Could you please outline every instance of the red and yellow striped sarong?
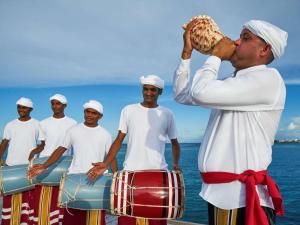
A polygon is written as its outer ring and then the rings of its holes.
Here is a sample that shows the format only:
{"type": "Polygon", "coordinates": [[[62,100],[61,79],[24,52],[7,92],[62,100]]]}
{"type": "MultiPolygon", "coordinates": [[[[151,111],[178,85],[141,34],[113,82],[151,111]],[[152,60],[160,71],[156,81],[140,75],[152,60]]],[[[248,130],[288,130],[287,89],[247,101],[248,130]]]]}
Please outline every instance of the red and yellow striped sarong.
{"type": "Polygon", "coordinates": [[[137,218],[124,216],[120,216],[118,219],[118,225],[167,225],[167,220],[154,220],[143,218],[137,218]]]}
{"type": "Polygon", "coordinates": [[[39,185],[35,187],[36,188],[32,191],[33,197],[33,203],[32,203],[34,210],[32,221],[32,225],[54,225],[61,224],[61,222],[63,218],[64,209],[59,208],[57,205],[58,200],[59,188],[58,186],[43,186],[39,185]]]}
{"type": "Polygon", "coordinates": [[[69,209],[65,209],[64,214],[64,216],[62,224],[65,225],[75,225],[73,224],[80,225],[105,225],[105,210],[82,210],[67,208],[69,209]]]}
{"type": "Polygon", "coordinates": [[[31,198],[31,191],[26,191],[21,193],[4,196],[3,197],[2,218],[2,220],[0,224],[5,225],[21,225],[19,224],[26,225],[31,224],[31,219],[33,214],[33,210],[30,206],[31,198]]]}

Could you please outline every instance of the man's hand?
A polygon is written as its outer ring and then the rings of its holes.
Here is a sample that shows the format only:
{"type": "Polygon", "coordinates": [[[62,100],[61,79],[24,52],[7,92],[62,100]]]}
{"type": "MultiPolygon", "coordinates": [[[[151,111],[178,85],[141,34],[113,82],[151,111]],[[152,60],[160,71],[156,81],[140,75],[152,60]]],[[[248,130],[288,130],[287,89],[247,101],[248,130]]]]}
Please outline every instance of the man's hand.
{"type": "Polygon", "coordinates": [[[189,59],[191,56],[192,52],[194,48],[192,44],[191,37],[191,30],[193,29],[197,22],[197,19],[194,19],[193,21],[189,23],[183,35],[184,45],[182,53],[182,59],[189,59]]]}
{"type": "Polygon", "coordinates": [[[37,164],[35,165],[29,169],[27,174],[29,178],[29,179],[33,179],[36,176],[42,173],[46,170],[46,167],[42,164],[37,164]]]}
{"type": "Polygon", "coordinates": [[[107,170],[107,166],[106,164],[102,162],[97,162],[99,163],[92,163],[93,167],[93,168],[90,169],[87,173],[88,178],[90,181],[94,181],[99,177],[107,170]]]}
{"type": "Polygon", "coordinates": [[[233,41],[227,37],[225,37],[219,41],[213,49],[212,54],[213,55],[218,57],[222,60],[230,60],[236,48],[234,41],[233,41]]]}

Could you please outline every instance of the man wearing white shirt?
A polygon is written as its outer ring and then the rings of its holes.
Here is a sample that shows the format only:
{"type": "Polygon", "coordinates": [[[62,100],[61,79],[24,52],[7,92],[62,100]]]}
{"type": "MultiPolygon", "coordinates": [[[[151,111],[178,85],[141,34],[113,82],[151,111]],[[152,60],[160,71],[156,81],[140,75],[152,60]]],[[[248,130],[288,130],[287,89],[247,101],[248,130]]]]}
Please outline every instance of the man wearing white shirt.
{"type": "MultiPolygon", "coordinates": [[[[41,133],[40,128],[39,122],[33,118],[30,117],[30,114],[33,109],[33,105],[32,101],[28,98],[21,97],[17,102],[16,101],[19,118],[12,121],[8,123],[5,127],[2,141],[0,145],[0,159],[1,159],[8,145],[8,151],[6,161],[7,166],[13,166],[23,164],[28,164],[28,157],[31,150],[37,146],[37,142],[41,139],[39,137],[41,133]]],[[[25,192],[4,196],[3,199],[2,216],[2,220],[1,224],[4,225],[14,223],[14,224],[29,223],[32,211],[30,207],[30,191],[23,191],[25,192]]],[[[40,145],[43,146],[43,143],[40,145]]]]}
{"type": "MultiPolygon", "coordinates": [[[[64,112],[68,102],[66,97],[60,94],[56,94],[52,96],[51,95],[50,99],[51,108],[53,112],[52,116],[45,119],[40,122],[41,127],[43,135],[41,138],[45,140],[45,146],[41,149],[34,149],[30,155],[29,160],[33,158],[35,154],[40,153],[39,157],[47,157],[51,155],[54,150],[62,144],[67,131],[69,129],[77,123],[75,120],[67,116],[66,116],[64,112]]],[[[66,152],[68,156],[71,154],[70,149],[66,152]]]]}
{"type": "MultiPolygon", "coordinates": [[[[126,135],[128,134],[128,138],[127,149],[125,159],[123,164],[124,170],[134,171],[137,170],[146,170],[157,169],[166,170],[168,165],[165,160],[165,145],[167,138],[170,139],[172,145],[173,159],[173,169],[180,169],[178,164],[180,153],[180,147],[177,138],[177,133],[174,116],[171,110],[162,106],[158,105],[157,101],[162,92],[164,85],[164,81],[156,75],[150,75],[140,77],[140,82],[142,86],[143,96],[143,102],[135,104],[128,105],[122,109],[119,126],[119,133],[111,147],[108,155],[104,163],[99,163],[94,172],[99,176],[107,167],[107,166],[116,155],[121,147],[126,135]]],[[[119,216],[119,225],[137,225],[141,224],[158,225],[166,224],[166,220],[147,220],[143,218],[136,219],[132,217],[119,216]]]]}
{"type": "MultiPolygon", "coordinates": [[[[50,97],[51,108],[53,112],[52,116],[45,119],[40,122],[41,127],[43,136],[40,138],[46,142],[43,146],[39,146],[31,151],[29,158],[30,161],[34,156],[36,154],[40,153],[39,157],[49,157],[53,152],[57,148],[62,145],[67,131],[77,123],[74,119],[70,118],[65,115],[64,111],[67,106],[67,98],[60,94],[56,94],[50,97]]],[[[33,191],[34,201],[34,216],[33,221],[38,225],[42,225],[46,223],[44,222],[49,220],[49,222],[53,225],[61,223],[63,216],[63,210],[57,206],[57,200],[59,192],[59,186],[37,185],[33,191]]],[[[70,155],[71,152],[69,148],[64,155],[70,155]]]]}
{"type": "Polygon", "coordinates": [[[192,81],[190,81],[190,59],[193,48],[190,38],[190,31],[195,23],[190,23],[184,34],[184,46],[182,54],[182,60],[174,76],[174,97],[177,102],[189,105],[198,105],[212,109],[208,124],[202,141],[198,159],[199,169],[203,180],[202,189],[200,193],[201,197],[208,202],[209,224],[233,224],[260,225],[275,224],[276,212],[279,216],[284,214],[281,196],[275,184],[266,171],[272,159],[272,147],[282,111],[284,107],[286,93],[284,81],[276,69],[266,66],[282,55],[287,41],[287,33],[279,28],[265,21],[251,20],[245,24],[238,40],[234,42],[227,38],[223,38],[213,49],[212,54],[196,73],[192,81]],[[222,60],[229,60],[235,68],[233,76],[223,80],[218,79],[218,71],[222,60]]]}
{"type": "MultiPolygon", "coordinates": [[[[97,101],[91,100],[84,104],[84,122],[74,126],[68,130],[63,142],[51,155],[45,163],[39,165],[35,165],[29,172],[29,177],[33,177],[43,172],[51,165],[57,161],[64,153],[68,149],[73,148],[73,159],[69,168],[68,173],[73,174],[86,173],[95,166],[95,163],[104,161],[111,144],[111,134],[98,124],[98,121],[103,117],[103,106],[97,101]]],[[[105,210],[89,210],[91,211],[83,210],[69,209],[65,211],[62,223],[65,225],[71,225],[75,224],[80,225],[105,225],[105,210]],[[71,215],[67,212],[71,212],[71,215]]],[[[111,162],[111,167],[113,172],[117,170],[117,164],[115,159],[111,162]]]]}

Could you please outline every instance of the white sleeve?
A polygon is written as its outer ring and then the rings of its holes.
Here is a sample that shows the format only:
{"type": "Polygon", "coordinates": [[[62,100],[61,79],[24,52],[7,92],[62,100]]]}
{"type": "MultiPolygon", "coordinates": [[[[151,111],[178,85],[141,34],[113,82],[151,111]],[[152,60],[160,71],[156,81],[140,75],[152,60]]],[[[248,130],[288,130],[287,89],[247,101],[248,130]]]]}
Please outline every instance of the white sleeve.
{"type": "Polygon", "coordinates": [[[175,139],[176,139],[178,135],[177,132],[175,121],[174,115],[175,114],[171,113],[168,126],[168,136],[170,140],[175,139]]]}
{"type": "Polygon", "coordinates": [[[7,124],[4,129],[3,135],[3,139],[10,140],[11,138],[11,130],[9,124],[7,124]]]}
{"type": "Polygon", "coordinates": [[[71,149],[72,145],[72,134],[70,128],[66,133],[65,137],[64,138],[63,143],[61,147],[63,147],[67,149],[71,149]]]}
{"type": "Polygon", "coordinates": [[[126,134],[127,132],[127,108],[123,108],[121,112],[119,124],[119,131],[121,131],[121,132],[126,134]]]}
{"type": "Polygon", "coordinates": [[[275,104],[276,96],[278,96],[280,83],[276,74],[267,74],[265,69],[263,72],[259,71],[256,71],[252,73],[246,73],[240,76],[232,77],[222,80],[217,80],[217,75],[221,61],[218,57],[212,56],[207,59],[202,68],[197,71],[190,86],[185,86],[183,90],[175,95],[175,100],[181,103],[187,101],[188,104],[199,105],[210,108],[229,110],[252,111],[256,110],[269,109],[275,104]]]}
{"type": "Polygon", "coordinates": [[[39,123],[38,134],[38,140],[41,141],[45,141],[46,140],[45,133],[44,131],[41,123],[39,123]]]}
{"type": "Polygon", "coordinates": [[[110,149],[112,143],[112,139],[110,133],[109,135],[108,133],[106,142],[105,147],[105,154],[107,155],[110,149]]]}
{"type": "Polygon", "coordinates": [[[174,99],[178,102],[183,104],[192,105],[196,105],[193,102],[190,91],[190,59],[186,59],[188,60],[182,60],[177,69],[175,72],[173,79],[173,89],[174,99]]]}

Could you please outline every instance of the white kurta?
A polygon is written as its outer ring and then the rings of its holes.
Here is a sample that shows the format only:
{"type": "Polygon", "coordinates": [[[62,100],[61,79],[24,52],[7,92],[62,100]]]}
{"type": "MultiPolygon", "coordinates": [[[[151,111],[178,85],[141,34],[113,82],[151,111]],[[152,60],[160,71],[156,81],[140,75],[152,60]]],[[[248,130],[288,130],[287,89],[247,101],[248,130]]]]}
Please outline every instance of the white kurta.
{"type": "MultiPolygon", "coordinates": [[[[43,135],[41,140],[45,140],[45,145],[44,150],[40,153],[40,157],[43,157],[50,156],[56,148],[62,145],[67,131],[68,130],[77,123],[75,120],[66,116],[62,118],[55,118],[51,116],[51,117],[47,118],[40,122],[43,135]]],[[[63,155],[70,155],[71,152],[69,150],[63,155]]]]}
{"type": "Polygon", "coordinates": [[[27,121],[21,121],[18,119],[13,120],[6,125],[4,130],[3,139],[9,140],[8,153],[7,152],[6,164],[10,166],[22,164],[28,164],[28,158],[30,153],[37,145],[38,140],[42,140],[39,137],[41,133],[40,125],[38,121],[32,118],[27,121]]]}
{"type": "Polygon", "coordinates": [[[128,133],[128,142],[126,154],[124,162],[124,170],[129,170],[133,171],[135,170],[158,169],[167,169],[167,164],[165,158],[165,145],[167,138],[172,139],[178,138],[173,113],[167,108],[160,106],[153,108],[147,108],[139,104],[132,104],[123,108],[120,119],[119,130],[123,133],[128,133]]]}
{"type": "Polygon", "coordinates": [[[68,130],[62,147],[69,148],[73,147],[73,159],[68,172],[70,174],[86,173],[89,169],[93,168],[92,163],[103,162],[108,152],[111,145],[111,136],[109,132],[105,129],[99,125],[96,127],[88,127],[82,123],[74,126],[68,130]]]}
{"type": "MultiPolygon", "coordinates": [[[[282,111],[284,107],[286,92],[284,83],[278,71],[265,65],[254,66],[237,72],[235,76],[222,80],[218,80],[218,72],[221,62],[219,58],[211,55],[207,60],[201,69],[196,72],[192,82],[190,82],[190,60],[182,60],[174,76],[174,97],[177,102],[190,105],[199,105],[212,109],[208,124],[201,145],[198,158],[198,165],[201,172],[221,171],[222,172],[241,173],[249,169],[257,171],[266,170],[272,159],[272,147],[282,111]]],[[[245,206],[245,185],[237,181],[224,184],[209,184],[203,183],[200,195],[207,201],[220,208],[227,209],[239,208],[245,206]]],[[[265,186],[259,185],[257,187],[261,205],[273,207],[265,186]]]]}

